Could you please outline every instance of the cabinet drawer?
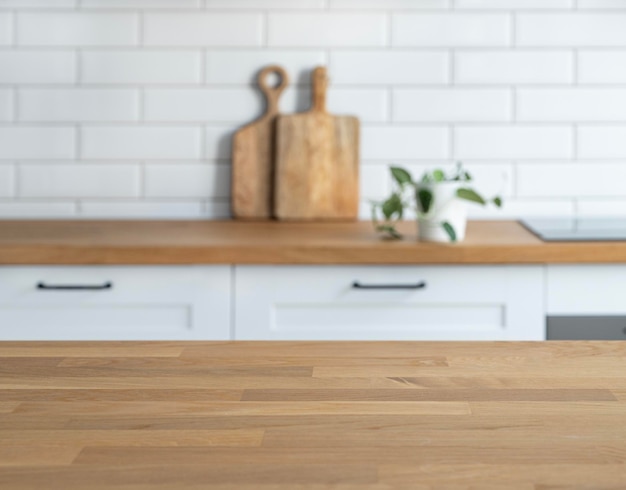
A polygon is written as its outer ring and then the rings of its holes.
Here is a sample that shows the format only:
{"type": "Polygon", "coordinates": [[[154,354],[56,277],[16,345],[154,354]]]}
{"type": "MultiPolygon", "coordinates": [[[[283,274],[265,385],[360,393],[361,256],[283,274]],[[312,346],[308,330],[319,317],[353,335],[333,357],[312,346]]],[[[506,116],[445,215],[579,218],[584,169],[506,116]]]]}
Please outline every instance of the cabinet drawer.
{"type": "Polygon", "coordinates": [[[235,339],[318,340],[470,340],[543,339],[545,335],[543,303],[543,272],[541,267],[529,266],[380,266],[353,267],[349,266],[239,266],[235,269],[236,285],[235,339]]]}
{"type": "Polygon", "coordinates": [[[611,264],[609,265],[551,265],[547,267],[547,312],[551,315],[626,315],[626,264],[611,264]]]}
{"type": "Polygon", "coordinates": [[[144,340],[230,339],[230,268],[226,266],[180,267],[112,267],[108,266],[78,267],[61,266],[57,267],[0,267],[0,340],[144,340]]]}

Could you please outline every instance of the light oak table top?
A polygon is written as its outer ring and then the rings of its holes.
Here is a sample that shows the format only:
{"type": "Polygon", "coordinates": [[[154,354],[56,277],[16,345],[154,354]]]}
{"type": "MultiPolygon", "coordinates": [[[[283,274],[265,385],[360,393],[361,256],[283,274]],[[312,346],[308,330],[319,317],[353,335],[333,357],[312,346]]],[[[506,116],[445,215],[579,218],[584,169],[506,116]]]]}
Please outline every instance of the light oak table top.
{"type": "Polygon", "coordinates": [[[518,264],[626,262],[626,242],[544,243],[516,221],[475,221],[469,223],[466,238],[462,243],[452,244],[417,243],[414,222],[401,223],[400,228],[407,236],[403,241],[387,241],[378,237],[369,222],[325,223],[214,221],[0,221],[0,265],[62,264],[75,265],[104,264],[402,264],[518,264]]]}
{"type": "Polygon", "coordinates": [[[261,490],[326,489],[356,490],[423,489],[623,489],[626,481],[626,342],[589,342],[499,343],[357,342],[97,343],[0,343],[0,489],[140,490],[221,489],[261,490]]]}

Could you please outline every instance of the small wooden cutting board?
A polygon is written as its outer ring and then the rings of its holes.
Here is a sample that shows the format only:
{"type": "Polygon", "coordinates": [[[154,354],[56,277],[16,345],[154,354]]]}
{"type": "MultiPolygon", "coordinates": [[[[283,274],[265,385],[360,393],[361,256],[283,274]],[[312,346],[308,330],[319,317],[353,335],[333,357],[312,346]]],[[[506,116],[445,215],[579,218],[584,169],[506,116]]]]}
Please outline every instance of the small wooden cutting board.
{"type": "Polygon", "coordinates": [[[275,189],[275,216],[282,220],[356,220],[358,216],[359,184],[359,120],[354,116],[333,116],[326,111],[327,74],[325,68],[319,67],[313,71],[313,107],[306,113],[278,117],[277,126],[275,189]]]}
{"type": "Polygon", "coordinates": [[[288,76],[285,70],[279,66],[268,66],[259,73],[258,83],[267,100],[266,112],[256,121],[240,129],[235,135],[233,140],[232,163],[232,191],[231,195],[232,211],[235,218],[246,219],[269,219],[272,215],[275,150],[275,130],[276,118],[279,113],[278,103],[280,95],[288,85],[288,76]],[[277,73],[280,78],[280,83],[275,87],[270,87],[267,83],[267,76],[272,73],[277,73]]]}

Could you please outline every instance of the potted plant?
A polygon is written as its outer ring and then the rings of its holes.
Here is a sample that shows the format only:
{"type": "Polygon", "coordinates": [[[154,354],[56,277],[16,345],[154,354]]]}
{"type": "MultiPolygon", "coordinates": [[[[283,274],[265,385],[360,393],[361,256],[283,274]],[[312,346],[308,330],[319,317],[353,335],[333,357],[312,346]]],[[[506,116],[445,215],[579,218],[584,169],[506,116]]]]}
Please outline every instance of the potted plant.
{"type": "Polygon", "coordinates": [[[372,210],[372,219],[376,230],[388,238],[397,239],[402,237],[394,225],[404,217],[407,208],[414,207],[417,214],[419,240],[435,242],[455,242],[464,240],[467,217],[466,203],[471,202],[482,205],[492,203],[500,208],[503,200],[498,196],[487,200],[469,186],[472,178],[459,162],[454,173],[449,175],[442,169],[424,173],[419,181],[415,181],[406,169],[394,166],[390,168],[394,183],[394,189],[390,197],[383,202],[373,203],[372,210]],[[382,214],[383,220],[379,220],[379,210],[382,214]]]}

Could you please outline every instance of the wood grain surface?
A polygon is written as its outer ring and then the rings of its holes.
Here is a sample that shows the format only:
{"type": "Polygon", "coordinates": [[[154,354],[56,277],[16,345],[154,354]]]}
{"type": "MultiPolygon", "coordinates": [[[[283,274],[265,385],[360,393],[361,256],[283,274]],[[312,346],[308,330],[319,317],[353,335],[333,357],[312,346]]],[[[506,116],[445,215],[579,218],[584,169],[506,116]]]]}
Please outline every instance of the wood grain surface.
{"type": "Polygon", "coordinates": [[[319,67],[314,70],[312,78],[313,102],[311,110],[300,114],[280,116],[277,121],[275,200],[275,214],[278,219],[289,220],[356,220],[358,215],[359,187],[359,120],[354,116],[333,116],[326,111],[326,100],[328,79],[325,67],[319,67]]]}
{"type": "Polygon", "coordinates": [[[288,85],[288,75],[282,67],[273,65],[264,68],[258,75],[258,84],[267,101],[266,110],[261,118],[236,132],[233,139],[232,162],[232,210],[235,218],[260,219],[266,219],[272,217],[275,149],[275,140],[276,118],[279,113],[279,97],[288,85]],[[278,86],[272,87],[267,83],[267,77],[274,72],[280,79],[278,86]]]}
{"type": "Polygon", "coordinates": [[[290,490],[493,489],[532,490],[565,489],[622,489],[626,480],[626,342],[511,342],[507,343],[415,342],[337,342],[85,343],[3,342],[0,351],[0,489],[82,489],[168,490],[193,489],[290,490]],[[318,376],[320,370],[334,368],[333,376],[318,376]]]}
{"type": "Polygon", "coordinates": [[[0,265],[23,264],[67,264],[71,265],[118,264],[156,265],[163,264],[472,264],[615,263],[626,263],[626,242],[544,243],[515,221],[469,221],[465,242],[456,244],[430,244],[416,242],[416,225],[412,222],[401,223],[399,228],[407,235],[403,241],[385,241],[377,236],[369,222],[340,223],[243,222],[231,221],[0,221],[0,265]]]}

